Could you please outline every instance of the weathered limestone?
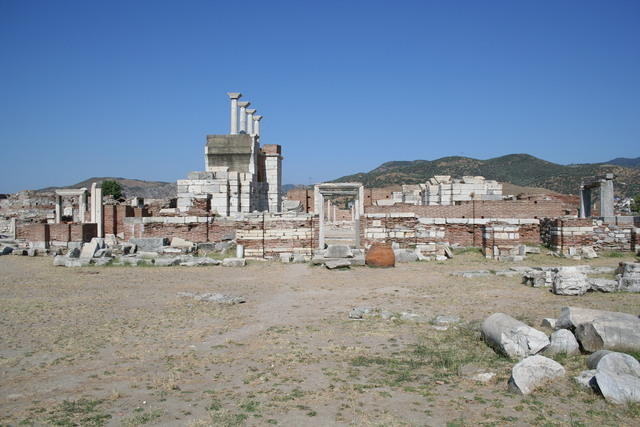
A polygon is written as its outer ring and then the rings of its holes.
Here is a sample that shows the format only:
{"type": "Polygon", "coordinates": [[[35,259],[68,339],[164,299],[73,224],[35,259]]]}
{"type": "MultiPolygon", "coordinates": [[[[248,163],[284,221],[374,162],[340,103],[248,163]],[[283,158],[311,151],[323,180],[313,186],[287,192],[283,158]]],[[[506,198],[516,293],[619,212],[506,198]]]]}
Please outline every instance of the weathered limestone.
{"type": "Polygon", "coordinates": [[[580,189],[580,218],[592,217],[592,203],[591,190],[598,189],[599,193],[598,204],[600,217],[614,217],[614,193],[613,184],[614,174],[608,173],[602,176],[588,177],[583,180],[580,189]]]}
{"type": "Polygon", "coordinates": [[[234,135],[238,133],[238,100],[242,95],[241,93],[229,92],[228,95],[231,101],[230,120],[230,134],[234,135]]]}
{"type": "Polygon", "coordinates": [[[132,244],[136,245],[139,251],[144,251],[157,252],[163,247],[169,245],[168,239],[164,238],[132,238],[128,241],[132,244]]]}
{"type": "Polygon", "coordinates": [[[548,337],[544,333],[533,328],[503,313],[496,313],[486,318],[481,327],[482,334],[485,340],[494,350],[507,356],[507,357],[521,359],[527,356],[536,354],[542,350],[550,344],[548,337]]]}
{"type": "Polygon", "coordinates": [[[640,292],[640,263],[624,262],[620,264],[618,270],[621,274],[617,275],[618,283],[617,289],[624,292],[640,292]]]}
{"type": "Polygon", "coordinates": [[[258,136],[259,138],[260,134],[260,120],[264,117],[261,115],[254,115],[253,117],[254,123],[253,128],[254,126],[254,135],[258,136]]]}
{"type": "Polygon", "coordinates": [[[624,351],[640,351],[640,319],[635,316],[630,317],[624,313],[616,313],[616,316],[611,316],[596,318],[589,322],[583,323],[576,327],[576,336],[585,351],[593,352],[602,349],[606,349],[624,351]]]}
{"type": "Polygon", "coordinates": [[[222,264],[225,267],[244,267],[246,264],[246,259],[242,258],[224,258],[222,264]]]}
{"type": "Polygon", "coordinates": [[[239,112],[240,120],[240,125],[239,132],[242,133],[247,133],[247,117],[246,110],[249,105],[250,107],[250,102],[244,101],[238,102],[238,104],[240,108],[239,112]]]}
{"type": "Polygon", "coordinates": [[[253,116],[256,111],[255,109],[246,109],[246,115],[247,113],[246,120],[246,133],[253,136],[254,134],[253,125],[254,123],[253,116]]]}
{"type": "Polygon", "coordinates": [[[561,329],[567,329],[574,330],[581,324],[588,323],[600,318],[611,319],[619,319],[625,321],[633,322],[638,320],[637,316],[625,313],[617,312],[613,312],[575,307],[563,307],[557,321],[556,328],[561,329]]]}
{"type": "Polygon", "coordinates": [[[565,376],[565,370],[563,366],[553,360],[543,356],[535,355],[526,358],[515,365],[512,369],[512,374],[508,384],[510,390],[524,395],[530,394],[534,390],[544,384],[556,378],[565,376]]]}
{"type": "Polygon", "coordinates": [[[571,355],[580,354],[579,345],[575,337],[572,332],[566,329],[561,329],[552,333],[550,340],[550,345],[545,349],[544,353],[549,355],[564,354],[571,355]]]}
{"type": "Polygon", "coordinates": [[[589,380],[589,384],[599,391],[607,401],[618,404],[622,404],[640,402],[640,362],[633,357],[627,354],[617,352],[603,351],[598,351],[588,358],[588,367],[595,371],[594,377],[589,380]]]}
{"type": "Polygon", "coordinates": [[[552,290],[555,295],[583,295],[591,288],[586,276],[579,267],[559,267],[554,270],[555,274],[552,285],[552,290]]]}

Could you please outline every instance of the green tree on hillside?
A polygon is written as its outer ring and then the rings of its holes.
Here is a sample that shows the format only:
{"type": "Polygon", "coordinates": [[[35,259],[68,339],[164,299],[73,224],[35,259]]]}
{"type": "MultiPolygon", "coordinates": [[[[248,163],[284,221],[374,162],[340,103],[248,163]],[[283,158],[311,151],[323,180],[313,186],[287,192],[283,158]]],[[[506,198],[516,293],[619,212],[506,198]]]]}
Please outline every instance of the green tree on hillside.
{"type": "Polygon", "coordinates": [[[103,194],[104,196],[111,195],[116,199],[120,199],[123,195],[122,188],[118,182],[114,180],[107,180],[102,183],[103,194]]]}

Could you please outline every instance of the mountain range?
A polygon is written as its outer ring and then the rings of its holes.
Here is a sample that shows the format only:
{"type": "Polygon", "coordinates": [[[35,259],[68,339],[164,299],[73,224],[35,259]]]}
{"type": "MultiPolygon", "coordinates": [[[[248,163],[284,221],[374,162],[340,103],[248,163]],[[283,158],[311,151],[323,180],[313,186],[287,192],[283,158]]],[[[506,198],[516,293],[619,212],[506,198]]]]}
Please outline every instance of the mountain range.
{"type": "Polygon", "coordinates": [[[450,175],[454,177],[461,177],[467,175],[480,175],[486,178],[528,187],[539,187],[566,194],[577,194],[583,177],[611,173],[616,174],[615,189],[619,196],[632,196],[640,193],[640,158],[634,159],[619,158],[603,163],[562,165],[546,161],[527,154],[512,154],[485,160],[457,156],[447,157],[434,160],[395,161],[387,162],[366,173],[359,173],[338,178],[333,182],[360,182],[369,187],[382,187],[390,185],[423,183],[435,175],[450,175]],[[626,165],[638,165],[633,168],[626,165]]]}
{"type": "MultiPolygon", "coordinates": [[[[577,194],[582,178],[586,176],[600,175],[606,173],[613,173],[617,176],[614,187],[618,196],[634,196],[640,194],[640,158],[617,158],[603,163],[561,165],[543,160],[527,154],[513,154],[485,160],[457,156],[447,157],[434,160],[392,161],[384,163],[371,171],[341,177],[331,182],[360,182],[369,187],[383,187],[388,185],[424,183],[434,175],[450,175],[454,177],[461,177],[467,175],[479,175],[505,183],[509,183],[517,186],[542,188],[565,194],[577,194]]],[[[147,198],[163,198],[176,197],[176,184],[172,182],[148,181],[116,177],[94,177],[66,187],[49,187],[36,191],[52,191],[57,188],[90,188],[91,183],[107,180],[114,180],[120,183],[126,196],[137,196],[147,198]]],[[[282,186],[284,193],[298,185],[286,184],[282,186]]]]}

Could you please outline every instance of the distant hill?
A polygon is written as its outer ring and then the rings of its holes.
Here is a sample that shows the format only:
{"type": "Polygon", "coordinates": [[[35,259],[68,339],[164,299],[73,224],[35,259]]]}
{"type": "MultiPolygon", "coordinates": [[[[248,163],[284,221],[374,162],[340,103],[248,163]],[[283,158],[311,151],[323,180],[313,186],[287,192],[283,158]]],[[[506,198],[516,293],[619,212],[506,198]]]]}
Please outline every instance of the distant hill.
{"type": "Polygon", "coordinates": [[[85,187],[90,190],[92,182],[102,182],[108,180],[114,180],[121,184],[126,197],[161,198],[176,198],[176,184],[167,182],[149,181],[116,177],[93,177],[72,185],[60,187],[48,187],[35,191],[42,192],[50,192],[56,189],[65,188],[80,188],[85,187]]]}
{"type": "Polygon", "coordinates": [[[484,160],[455,156],[442,158],[435,160],[393,161],[384,163],[371,171],[337,178],[334,182],[361,182],[368,187],[382,187],[395,184],[412,184],[423,183],[433,175],[451,175],[456,178],[466,175],[480,175],[490,179],[522,186],[544,188],[564,194],[577,194],[582,177],[614,172],[617,177],[615,186],[616,194],[626,196],[640,194],[640,169],[608,164],[588,164],[562,165],[546,161],[527,154],[512,154],[505,156],[484,160]]]}
{"type": "Polygon", "coordinates": [[[626,167],[635,168],[639,168],[640,170],[640,157],[634,158],[627,158],[619,157],[603,163],[604,164],[616,165],[626,167]]]}

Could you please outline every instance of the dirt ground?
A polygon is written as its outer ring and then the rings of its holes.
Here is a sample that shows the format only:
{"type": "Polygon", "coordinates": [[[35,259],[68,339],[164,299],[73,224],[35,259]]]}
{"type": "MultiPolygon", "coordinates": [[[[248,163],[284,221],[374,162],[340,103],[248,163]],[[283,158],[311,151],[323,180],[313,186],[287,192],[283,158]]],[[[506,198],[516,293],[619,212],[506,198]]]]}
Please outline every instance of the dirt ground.
{"type": "MultiPolygon", "coordinates": [[[[477,252],[467,252],[449,261],[404,264],[392,269],[355,268],[345,271],[329,271],[322,267],[256,261],[243,268],[205,267],[99,267],[75,268],[52,267],[51,258],[0,256],[0,425],[158,425],[181,426],[236,425],[410,425],[451,426],[474,425],[640,425],[640,406],[621,407],[606,403],[599,395],[577,386],[571,378],[586,368],[585,356],[556,357],[568,371],[566,376],[525,397],[507,392],[507,382],[513,362],[495,354],[480,339],[477,323],[494,312],[505,312],[538,328],[543,317],[557,317],[561,307],[569,305],[635,313],[640,311],[640,294],[588,294],[577,297],[558,296],[520,284],[520,277],[459,278],[451,272],[476,269],[500,270],[515,265],[486,260],[477,252]],[[381,319],[348,320],[349,310],[356,306],[372,306],[395,312],[413,312],[429,320],[440,314],[460,315],[462,323],[445,331],[437,330],[432,323],[381,319]],[[223,305],[176,296],[178,292],[216,292],[247,297],[245,304],[223,305]],[[478,383],[461,374],[471,366],[498,374],[490,383],[478,383]]],[[[571,261],[538,254],[519,265],[578,265],[614,266],[632,257],[603,257],[590,261],[571,261]]]]}

